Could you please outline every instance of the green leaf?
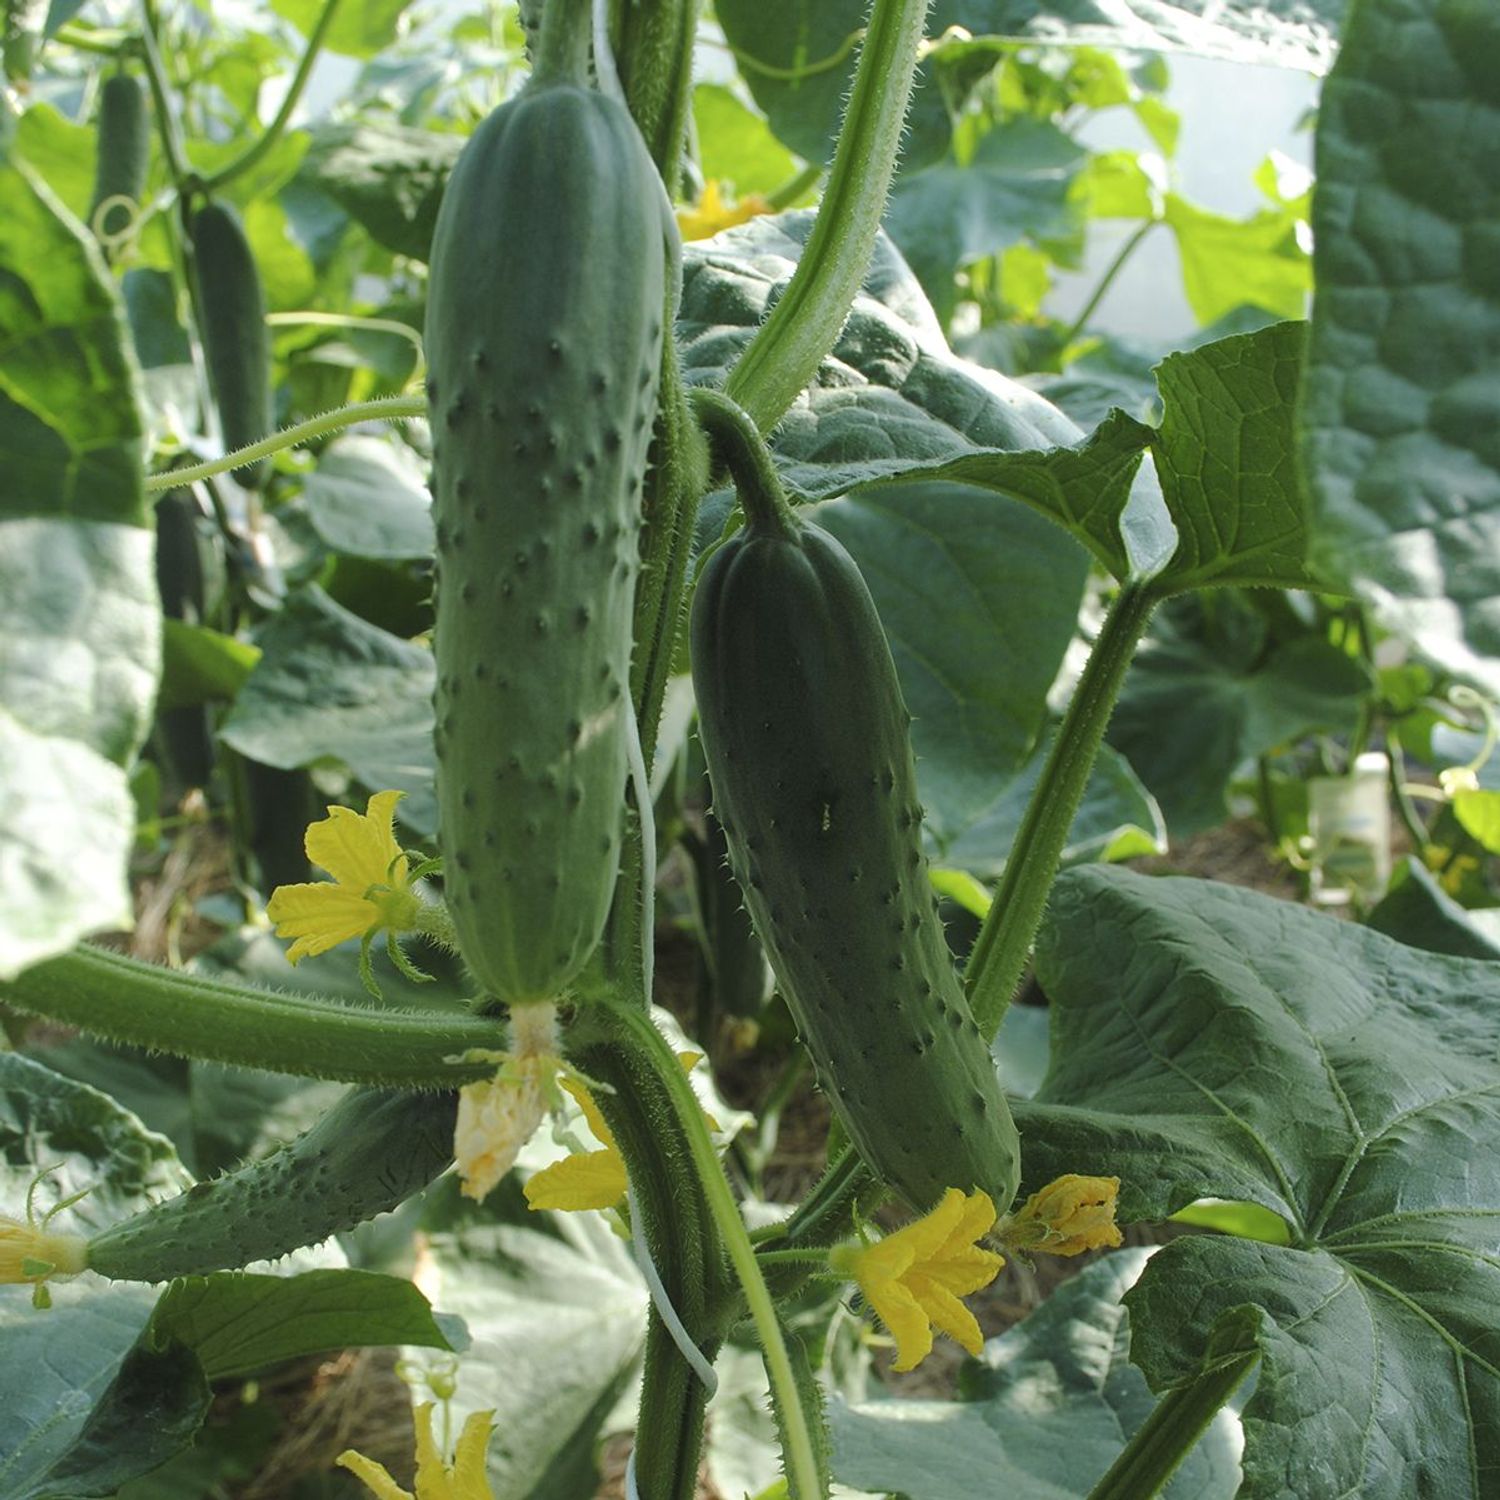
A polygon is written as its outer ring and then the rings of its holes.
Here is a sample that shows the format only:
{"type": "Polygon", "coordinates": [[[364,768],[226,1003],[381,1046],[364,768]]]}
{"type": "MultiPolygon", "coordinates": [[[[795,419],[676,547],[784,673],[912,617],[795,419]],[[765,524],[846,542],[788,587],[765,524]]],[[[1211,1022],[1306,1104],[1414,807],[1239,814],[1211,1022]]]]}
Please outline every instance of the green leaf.
{"type": "MultiPolygon", "coordinates": [[[[410,0],[364,0],[361,4],[340,6],[323,41],[328,51],[352,57],[367,58],[374,56],[395,40],[398,24],[410,0]]],[[[279,15],[291,21],[305,37],[311,34],[319,18],[331,0],[272,0],[272,9],[279,15]]]]}
{"type": "Polygon", "coordinates": [[[1453,798],[1451,805],[1456,819],[1465,832],[1490,853],[1500,853],[1500,792],[1481,789],[1459,791],[1453,798]]]}
{"type": "Polygon", "coordinates": [[[1409,857],[1398,865],[1386,894],[1368,913],[1365,924],[1405,944],[1431,952],[1479,959],[1500,960],[1500,933],[1487,932],[1475,924],[1474,916],[1444,891],[1433,875],[1417,860],[1409,857]]]}
{"type": "MultiPolygon", "coordinates": [[[[1142,1273],[1151,1252],[1131,1248],[1095,1263],[1060,1285],[1035,1312],[999,1338],[989,1340],[978,1360],[965,1363],[960,1377],[961,1401],[889,1400],[850,1405],[835,1400],[830,1407],[835,1477],[864,1491],[898,1491],[909,1500],[992,1500],[1001,1493],[1033,1500],[1077,1500],[1106,1470],[1155,1405],[1144,1378],[1129,1362],[1130,1319],[1120,1298],[1142,1273]]],[[[1237,1422],[1223,1410],[1162,1493],[1170,1500],[1230,1500],[1239,1479],[1237,1422]]]]}
{"type": "Polygon", "coordinates": [[[1402,1500],[1416,1493],[1480,1500],[1500,1462],[1500,1391],[1494,1311],[1500,1287],[1494,1244],[1500,1209],[1500,969],[1490,963],[1425,954],[1369,930],[1246,890],[1088,866],[1060,877],[1037,949],[1038,976],[1053,1005],[1053,1065],[1035,1102],[1018,1105],[1028,1188],[1067,1170],[1118,1174],[1122,1220],[1160,1219],[1204,1196],[1257,1204],[1287,1221],[1293,1242],[1287,1248],[1220,1235],[1179,1238],[1156,1255],[1131,1295],[1132,1357],[1158,1392],[1194,1378],[1215,1331],[1249,1323],[1262,1357],[1257,1387],[1245,1407],[1244,1500],[1296,1493],[1310,1500],[1357,1494],[1368,1500],[1402,1500]]]}
{"type": "Polygon", "coordinates": [[[908,709],[929,830],[942,846],[972,823],[1028,758],[1047,720],[1047,695],[1073,634],[1087,571],[1087,554],[1043,519],[983,491],[942,483],[883,486],[818,508],[815,519],[849,549],[871,589],[895,659],[908,709]]]}
{"type": "Polygon", "coordinates": [[[389,559],[427,558],[434,550],[431,502],[422,467],[407,448],[382,438],[357,434],[341,437],[326,448],[305,483],[304,499],[312,525],[329,549],[352,556],[389,559]]]}
{"type": "Polygon", "coordinates": [[[149,1338],[156,1343],[176,1342],[191,1347],[209,1380],[242,1377],[286,1360],[346,1348],[404,1344],[447,1350],[456,1347],[435,1319],[427,1300],[413,1284],[395,1277],[348,1269],[323,1269],[287,1277],[236,1272],[180,1279],[169,1284],[151,1316],[149,1338]]]}
{"type": "Polygon", "coordinates": [[[1299,237],[1297,212],[1285,209],[1265,209],[1245,220],[1237,220],[1197,207],[1173,194],[1166,195],[1164,220],[1176,236],[1184,289],[1191,308],[1201,324],[1211,324],[1243,305],[1255,306],[1286,320],[1305,317],[1307,297],[1312,287],[1312,263],[1299,237]]]}
{"type": "Polygon", "coordinates": [[[445,182],[467,137],[430,131],[378,121],[323,127],[316,132],[302,170],[302,177],[318,186],[357,221],[378,244],[390,251],[426,261],[445,182]]]}
{"type": "Polygon", "coordinates": [[[1500,342],[1500,108],[1492,83],[1500,69],[1500,14],[1491,5],[1363,0],[1352,12],[1343,53],[1325,88],[1319,114],[1314,219],[1318,287],[1300,415],[1303,466],[1315,513],[1314,564],[1374,606],[1383,622],[1444,669],[1475,679],[1493,696],[1500,692],[1500,342]]]}
{"type": "Polygon", "coordinates": [[[221,729],[221,739],[242,754],[285,771],[310,766],[329,757],[341,761],[371,790],[394,789],[408,793],[398,808],[402,820],[418,833],[431,834],[436,826],[431,698],[435,673],[430,652],[373,626],[334,603],[320,590],[310,586],[293,595],[258,637],[262,657],[239,693],[234,708],[221,729]]]}
{"type": "Polygon", "coordinates": [[[162,621],[163,668],[158,708],[163,710],[215,701],[233,701],[260,659],[262,652],[249,643],[210,628],[169,618],[162,621]]]}
{"type": "Polygon", "coordinates": [[[1087,155],[1083,147],[1050,122],[1022,118],[994,128],[984,135],[970,160],[961,165],[950,160],[917,172],[904,172],[894,185],[886,217],[886,227],[942,316],[950,318],[957,295],[953,277],[960,268],[1024,240],[1060,239],[1078,233],[1082,217],[1071,190],[1087,155]]]}
{"type": "Polygon", "coordinates": [[[143,485],[139,377],[129,350],[123,307],[90,239],[30,171],[0,151],[0,270],[7,293],[0,297],[0,462],[7,480],[0,490],[0,637],[7,642],[0,673],[0,857],[0,977],[71,947],[81,935],[102,926],[128,926],[133,915],[124,873],[136,823],[126,770],[148,727],[159,662],[159,619],[143,485]]]}
{"type": "Polygon", "coordinates": [[[1270,638],[1265,619],[1234,593],[1220,592],[1205,600],[1185,598],[1161,609],[1137,654],[1108,731],[1109,743],[1122,752],[1160,805],[1173,836],[1179,839],[1224,820],[1226,786],[1240,763],[1315,731],[1349,731],[1372,684],[1360,663],[1313,634],[1277,643],[1270,638]]]}
{"type": "Polygon", "coordinates": [[[698,163],[705,179],[732,182],[735,196],[771,193],[794,177],[799,163],[773,136],[764,117],[747,107],[730,89],[720,84],[703,83],[693,89],[693,112],[697,131],[698,163]]]}

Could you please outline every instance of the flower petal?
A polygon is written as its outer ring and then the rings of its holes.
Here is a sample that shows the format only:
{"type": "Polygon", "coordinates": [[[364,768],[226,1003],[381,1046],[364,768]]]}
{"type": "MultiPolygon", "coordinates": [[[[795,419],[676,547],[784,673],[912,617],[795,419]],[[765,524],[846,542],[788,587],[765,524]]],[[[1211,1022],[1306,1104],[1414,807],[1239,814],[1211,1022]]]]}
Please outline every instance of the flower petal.
{"type": "Polygon", "coordinates": [[[912,1369],[931,1352],[933,1340],[929,1318],[907,1287],[898,1281],[879,1287],[864,1287],[865,1295],[877,1315],[896,1340],[897,1358],[892,1367],[897,1373],[912,1369]]]}
{"type": "Polygon", "coordinates": [[[453,1467],[455,1500],[493,1500],[493,1495],[486,1478],[486,1451],[493,1428],[494,1410],[472,1412],[466,1419],[457,1442],[453,1467]]]}
{"type": "Polygon", "coordinates": [[[296,939],[288,953],[289,960],[295,965],[302,957],[320,955],[348,939],[361,936],[380,919],[378,907],[349,888],[325,882],[278,886],[266,906],[278,937],[296,939]]]}
{"type": "Polygon", "coordinates": [[[394,808],[404,794],[394,791],[383,791],[370,796],[365,815],[344,806],[329,806],[327,819],[308,826],[304,846],[309,859],[329,873],[339,883],[361,894],[374,884],[404,885],[408,866],[392,831],[394,808]]]}
{"type": "Polygon", "coordinates": [[[495,1078],[465,1085],[460,1091],[454,1138],[454,1150],[464,1195],[482,1202],[511,1169],[520,1150],[538,1128],[546,1112],[545,1097],[535,1068],[516,1076],[503,1071],[495,1078]]]}
{"type": "Polygon", "coordinates": [[[529,1207],[534,1210],[555,1209],[568,1211],[611,1208],[625,1196],[629,1184],[623,1160],[615,1149],[605,1150],[571,1156],[552,1164],[533,1175],[527,1182],[524,1189],[529,1207]]]}
{"type": "Polygon", "coordinates": [[[413,1413],[416,1460],[415,1482],[418,1500],[451,1500],[452,1493],[449,1470],[438,1449],[432,1431],[433,1402],[417,1405],[413,1413]]]}
{"type": "Polygon", "coordinates": [[[983,1348],[982,1334],[977,1321],[969,1310],[958,1298],[942,1288],[930,1285],[925,1290],[912,1287],[917,1301],[934,1326],[954,1339],[971,1355],[978,1356],[983,1348]]]}
{"type": "Polygon", "coordinates": [[[351,1449],[346,1450],[337,1457],[336,1464],[349,1470],[368,1487],[379,1500],[415,1500],[411,1493],[397,1485],[384,1467],[351,1449]]]}
{"type": "Polygon", "coordinates": [[[590,1130],[607,1150],[616,1150],[615,1138],[587,1087],[575,1078],[565,1076],[561,1081],[561,1086],[580,1105],[590,1130]]]}

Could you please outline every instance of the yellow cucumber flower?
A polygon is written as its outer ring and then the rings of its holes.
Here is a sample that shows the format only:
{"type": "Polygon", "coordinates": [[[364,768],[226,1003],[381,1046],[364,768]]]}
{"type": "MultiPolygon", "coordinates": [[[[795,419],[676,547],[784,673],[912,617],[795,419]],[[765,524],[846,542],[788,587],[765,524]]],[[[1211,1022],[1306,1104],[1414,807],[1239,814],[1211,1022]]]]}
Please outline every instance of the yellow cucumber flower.
{"type": "Polygon", "coordinates": [[[976,1320],[960,1299],[989,1285],[1004,1264],[1003,1257],[976,1244],[995,1224],[996,1212],[991,1198],[980,1190],[967,1195],[958,1188],[949,1188],[938,1205],[923,1217],[871,1245],[837,1247],[829,1256],[834,1270],[856,1281],[868,1302],[896,1340],[897,1358],[892,1368],[899,1372],[911,1370],[932,1351],[934,1327],[952,1337],[973,1356],[981,1353],[983,1339],[976,1320]]]}
{"type": "Polygon", "coordinates": [[[747,222],[754,217],[771,212],[771,205],[761,195],[748,195],[732,204],[724,202],[721,184],[718,180],[708,180],[697,203],[691,207],[678,207],[675,212],[680,234],[685,241],[706,239],[727,228],[747,222]]]}
{"type": "Polygon", "coordinates": [[[495,1056],[502,1065],[494,1077],[469,1084],[460,1089],[454,1146],[463,1194],[479,1202],[487,1197],[510,1170],[521,1150],[551,1108],[559,1102],[556,1077],[564,1065],[558,1054],[555,1005],[543,1002],[511,1009],[512,1051],[495,1056]]]}
{"type": "Polygon", "coordinates": [[[1031,1195],[1017,1212],[1005,1218],[998,1233],[1001,1239],[1013,1249],[1071,1256],[1095,1249],[1121,1246],[1123,1237],[1115,1222],[1119,1178],[1064,1174],[1031,1195]]]}
{"type": "Polygon", "coordinates": [[[85,1270],[87,1262],[87,1245],[84,1237],[74,1234],[48,1232],[44,1224],[26,1223],[0,1213],[0,1284],[28,1284],[39,1285],[54,1275],[69,1276],[85,1270]]]}
{"type": "MultiPolygon", "coordinates": [[[[629,1183],[626,1168],[615,1138],[587,1087],[576,1078],[563,1078],[560,1084],[582,1108],[588,1128],[604,1149],[571,1155],[534,1173],[523,1189],[531,1210],[553,1209],[567,1211],[614,1208],[625,1197],[629,1183]]],[[[691,1071],[703,1054],[688,1051],[676,1055],[686,1071],[691,1071]]],[[[710,1128],[717,1129],[717,1124],[709,1117],[710,1128]]]]}
{"type": "Polygon", "coordinates": [[[451,1467],[438,1451],[432,1432],[432,1403],[424,1403],[413,1411],[417,1460],[415,1495],[396,1484],[383,1466],[352,1450],[345,1450],[335,1461],[362,1481],[379,1500],[494,1500],[485,1473],[485,1453],[493,1427],[493,1411],[474,1412],[466,1419],[456,1445],[454,1460],[451,1467]]]}
{"type": "Polygon", "coordinates": [[[445,910],[415,893],[414,883],[431,865],[412,871],[393,830],[394,809],[405,793],[388,789],[371,795],[363,815],[343,806],[329,806],[327,819],[309,825],[303,843],[310,862],[328,871],[333,880],[283,885],[274,890],[266,907],[278,937],[293,939],[287,956],[291,963],[326,952],[350,938],[361,937],[360,975],[367,989],[380,996],[369,960],[373,938],[385,932],[390,959],[407,978],[419,982],[429,980],[406,959],[395,941],[399,934],[417,931],[451,947],[451,926],[445,910]]]}

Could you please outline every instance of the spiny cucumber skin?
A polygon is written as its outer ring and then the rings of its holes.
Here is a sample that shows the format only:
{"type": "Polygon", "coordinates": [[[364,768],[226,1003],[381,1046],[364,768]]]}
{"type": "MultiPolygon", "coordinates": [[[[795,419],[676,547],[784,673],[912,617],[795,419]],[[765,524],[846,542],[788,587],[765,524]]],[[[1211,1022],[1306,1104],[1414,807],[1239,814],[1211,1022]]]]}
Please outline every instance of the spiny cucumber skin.
{"type": "MultiPolygon", "coordinates": [[[[266,439],[272,429],[272,401],[270,383],[270,348],[263,288],[256,263],[237,213],[228,205],[216,202],[205,205],[193,218],[192,233],[195,272],[198,285],[204,354],[226,451],[232,451],[266,439]]],[[[232,471],[235,479],[246,488],[260,489],[268,474],[268,461],[262,458],[232,471]]]]}
{"type": "Polygon", "coordinates": [[[457,1095],[369,1089],[351,1090],[315,1125],[286,1147],[118,1223],[89,1240],[88,1268],[110,1279],[152,1282],[240,1267],[255,1261],[273,1259],[342,1232],[395,1207],[428,1184],[451,1163],[457,1095]]]}
{"type": "Polygon", "coordinates": [[[446,897],[470,971],[492,996],[513,1005],[557,998],[577,975],[600,940],[618,871],[630,712],[629,671],[643,481],[656,406],[669,264],[676,230],[650,159],[627,112],[612,100],[569,83],[533,84],[483,122],[460,158],[444,196],[435,235],[426,326],[437,548],[435,651],[437,784],[446,897]]]}
{"type": "Polygon", "coordinates": [[[799,523],[793,537],[749,525],[712,556],[699,583],[692,616],[692,668],[715,808],[726,833],[732,868],[820,1079],[863,1158],[919,1211],[931,1208],[949,1187],[985,1190],[1003,1213],[1019,1181],[1018,1139],[987,1046],[970,1013],[945,942],[920,843],[921,818],[906,712],[882,627],[857,567],[839,543],[815,525],[799,523]]]}
{"type": "MultiPolygon", "coordinates": [[[[109,198],[120,196],[139,203],[144,188],[149,161],[150,120],[143,86],[135,76],[123,72],[110,76],[101,87],[98,126],[98,148],[95,183],[88,221],[92,228],[100,206],[109,198]]],[[[105,235],[119,233],[130,217],[122,204],[107,211],[101,229],[105,235]]]]}

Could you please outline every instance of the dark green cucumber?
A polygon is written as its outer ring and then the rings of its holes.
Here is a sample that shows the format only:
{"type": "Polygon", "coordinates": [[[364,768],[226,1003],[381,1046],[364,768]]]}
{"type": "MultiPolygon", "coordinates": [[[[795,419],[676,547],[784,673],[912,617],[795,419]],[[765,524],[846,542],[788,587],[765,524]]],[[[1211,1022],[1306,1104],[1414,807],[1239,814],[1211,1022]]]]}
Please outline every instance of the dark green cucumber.
{"type": "Polygon", "coordinates": [[[722,1015],[750,1020],[759,1017],[774,990],[762,945],[755,933],[741,891],[729,867],[727,845],[721,825],[711,812],[706,812],[703,838],[693,838],[688,845],[694,868],[702,954],[712,1006],[704,1008],[722,1015]]]}
{"type": "Polygon", "coordinates": [[[450,1164],[457,1096],[451,1093],[424,1093],[361,1088],[350,1091],[306,1133],[272,1154],[218,1178],[199,1183],[182,1194],[106,1229],[88,1241],[88,1268],[113,1280],[157,1281],[239,1267],[318,1243],[395,1207],[426,1186],[450,1164]]]}
{"type": "MultiPolygon", "coordinates": [[[[162,493],[155,506],[156,538],[155,572],[164,618],[195,624],[203,623],[208,607],[214,540],[205,528],[201,509],[191,490],[179,489],[162,493]]],[[[169,773],[183,790],[207,785],[215,763],[215,743],[210,708],[201,702],[157,709],[158,746],[169,773]]]]}
{"type": "Polygon", "coordinates": [[[116,73],[107,79],[100,90],[95,184],[88,217],[89,226],[104,238],[119,234],[131,221],[133,211],[123,203],[112,204],[100,218],[100,209],[108,200],[122,198],[139,205],[144,189],[149,162],[150,122],[145,90],[139,80],[129,73],[116,73]]]}
{"type": "MultiPolygon", "coordinates": [[[[211,386],[226,452],[264,440],[272,431],[272,400],[270,382],[270,351],[264,295],[259,272],[238,215],[226,204],[215,202],[202,207],[193,218],[191,234],[202,324],[200,332],[211,386]]],[[[261,459],[233,471],[234,478],[246,488],[261,488],[268,474],[268,461],[261,459]]]]}
{"type": "Polygon", "coordinates": [[[692,618],[692,668],[715,808],[725,830],[733,870],[819,1077],[860,1153],[874,1170],[920,1211],[931,1207],[948,1187],[986,1190],[1002,1213],[1010,1204],[1019,1178],[1018,1138],[987,1047],[969,1011],[943,935],[927,873],[907,715],[879,617],[857,567],[842,546],[824,531],[787,513],[774,525],[753,519],[708,561],[698,585],[692,618]]]}
{"type": "Polygon", "coordinates": [[[445,889],[462,953],[475,978],[495,997],[512,1004],[556,998],[575,978],[600,940],[619,864],[631,710],[628,678],[643,478],[655,412],[670,268],[675,268],[676,230],[655,170],[624,107],[580,85],[582,55],[567,78],[544,71],[482,124],[465,149],[446,188],[435,234],[426,322],[437,548],[436,668],[437,778],[445,889]]]}

